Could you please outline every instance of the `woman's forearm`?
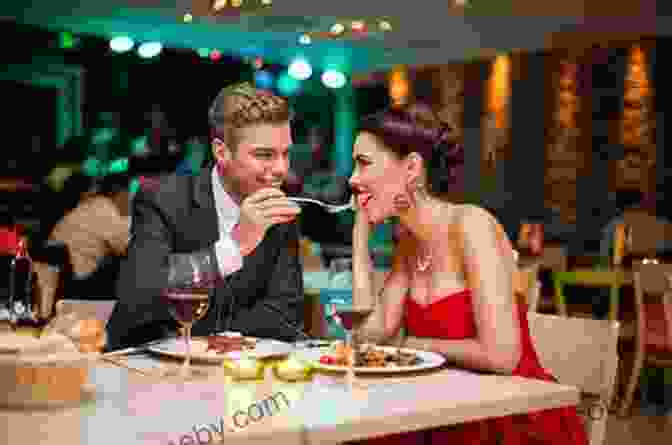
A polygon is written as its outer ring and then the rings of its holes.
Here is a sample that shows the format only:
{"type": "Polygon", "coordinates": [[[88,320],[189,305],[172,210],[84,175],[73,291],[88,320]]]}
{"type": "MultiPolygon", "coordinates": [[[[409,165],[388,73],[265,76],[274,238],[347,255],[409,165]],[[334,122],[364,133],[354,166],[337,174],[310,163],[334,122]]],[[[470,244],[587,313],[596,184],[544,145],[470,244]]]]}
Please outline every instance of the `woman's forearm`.
{"type": "Polygon", "coordinates": [[[452,340],[424,337],[416,337],[410,336],[405,338],[403,343],[405,347],[414,349],[430,351],[444,355],[449,361],[465,368],[487,371],[491,371],[504,374],[509,374],[514,370],[517,365],[517,357],[508,357],[486,350],[482,344],[474,339],[452,340]]]}
{"type": "Polygon", "coordinates": [[[376,301],[374,294],[372,275],[373,270],[368,243],[368,232],[364,230],[359,230],[355,229],[353,232],[353,252],[352,256],[353,280],[353,304],[357,307],[368,307],[374,305],[376,301]]]}
{"type": "Polygon", "coordinates": [[[353,291],[353,307],[373,310],[371,314],[364,320],[358,330],[358,335],[363,341],[373,343],[379,343],[384,340],[385,328],[385,318],[383,305],[379,302],[374,288],[372,279],[373,269],[368,243],[369,233],[368,227],[363,227],[356,222],[353,232],[353,253],[352,257],[353,277],[352,289],[353,291]]]}

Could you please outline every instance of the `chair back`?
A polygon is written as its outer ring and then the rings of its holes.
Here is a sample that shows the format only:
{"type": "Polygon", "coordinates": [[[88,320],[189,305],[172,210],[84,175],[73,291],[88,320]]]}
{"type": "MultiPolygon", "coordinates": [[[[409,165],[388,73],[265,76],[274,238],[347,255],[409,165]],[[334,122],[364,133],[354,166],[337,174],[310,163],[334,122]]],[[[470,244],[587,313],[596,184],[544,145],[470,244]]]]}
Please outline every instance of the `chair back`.
{"type": "Polygon", "coordinates": [[[587,396],[583,398],[579,411],[583,416],[591,445],[601,445],[605,438],[608,409],[615,390],[618,360],[617,348],[620,326],[619,322],[614,321],[564,317],[529,312],[528,317],[531,336],[542,365],[554,375],[560,383],[578,387],[587,396]]]}
{"type": "Polygon", "coordinates": [[[630,238],[628,248],[629,253],[635,256],[648,256],[653,254],[656,250],[661,242],[667,239],[672,239],[672,224],[661,219],[643,210],[638,209],[625,211],[623,218],[630,230],[630,238]]]}
{"type": "Polygon", "coordinates": [[[672,351],[672,264],[639,263],[634,266],[633,277],[635,292],[635,303],[638,309],[636,312],[640,317],[638,321],[642,331],[640,335],[653,342],[652,346],[668,351],[672,351]]]}
{"type": "Polygon", "coordinates": [[[560,272],[568,270],[568,259],[566,251],[566,247],[559,245],[547,245],[544,246],[544,250],[541,259],[541,269],[548,269],[554,272],[560,272]]]}

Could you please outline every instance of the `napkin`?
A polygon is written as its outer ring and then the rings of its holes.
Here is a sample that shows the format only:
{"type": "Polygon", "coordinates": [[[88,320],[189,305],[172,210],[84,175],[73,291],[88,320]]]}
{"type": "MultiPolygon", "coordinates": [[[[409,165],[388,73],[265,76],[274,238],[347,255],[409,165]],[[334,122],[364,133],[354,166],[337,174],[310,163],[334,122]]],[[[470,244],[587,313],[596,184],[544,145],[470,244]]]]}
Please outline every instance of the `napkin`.
{"type": "Polygon", "coordinates": [[[0,358],[4,362],[38,364],[44,364],[53,362],[76,361],[84,357],[70,338],[62,334],[54,333],[37,338],[12,333],[0,335],[0,358]]]}

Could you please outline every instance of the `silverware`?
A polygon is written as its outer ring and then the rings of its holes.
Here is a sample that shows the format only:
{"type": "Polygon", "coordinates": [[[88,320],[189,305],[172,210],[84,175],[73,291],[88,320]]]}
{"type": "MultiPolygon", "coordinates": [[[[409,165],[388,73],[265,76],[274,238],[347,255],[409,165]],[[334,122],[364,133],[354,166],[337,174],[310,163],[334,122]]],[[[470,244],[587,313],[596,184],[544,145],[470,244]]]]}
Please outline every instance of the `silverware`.
{"type": "Polygon", "coordinates": [[[332,213],[339,213],[347,210],[351,210],[353,206],[352,201],[346,204],[338,205],[334,205],[325,203],[314,199],[308,198],[292,197],[288,197],[287,199],[294,202],[301,203],[310,203],[318,205],[324,208],[327,212],[332,213]]]}
{"type": "Polygon", "coordinates": [[[101,358],[107,358],[120,356],[125,355],[131,355],[140,354],[144,353],[149,352],[149,348],[153,346],[161,343],[167,340],[171,339],[171,337],[163,338],[147,342],[143,344],[137,346],[113,351],[102,354],[101,358]]]}

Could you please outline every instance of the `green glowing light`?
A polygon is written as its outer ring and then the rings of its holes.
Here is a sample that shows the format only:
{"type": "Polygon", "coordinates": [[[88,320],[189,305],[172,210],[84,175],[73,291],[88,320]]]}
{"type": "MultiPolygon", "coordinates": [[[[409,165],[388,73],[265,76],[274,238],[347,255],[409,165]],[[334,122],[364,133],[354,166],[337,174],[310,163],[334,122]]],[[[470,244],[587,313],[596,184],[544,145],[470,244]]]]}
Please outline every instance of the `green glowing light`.
{"type": "Polygon", "coordinates": [[[111,162],[108,167],[107,172],[111,174],[114,173],[120,173],[128,171],[128,159],[126,158],[121,158],[111,162]]]}
{"type": "Polygon", "coordinates": [[[60,48],[65,49],[70,49],[74,47],[76,42],[76,40],[72,33],[68,32],[60,32],[59,35],[59,44],[60,48]]]}

